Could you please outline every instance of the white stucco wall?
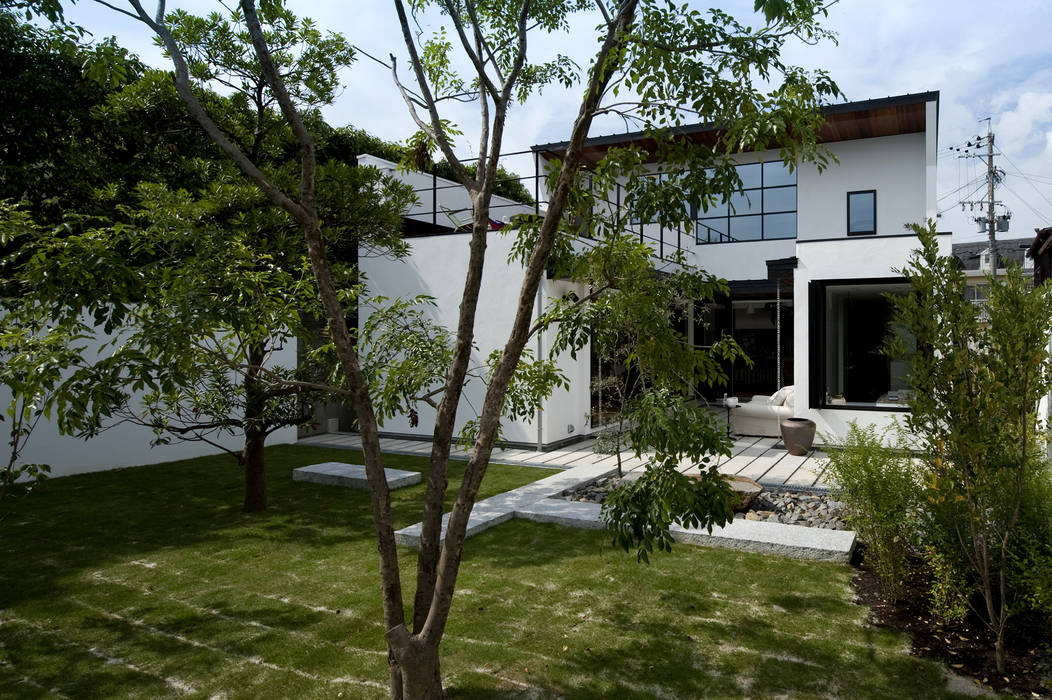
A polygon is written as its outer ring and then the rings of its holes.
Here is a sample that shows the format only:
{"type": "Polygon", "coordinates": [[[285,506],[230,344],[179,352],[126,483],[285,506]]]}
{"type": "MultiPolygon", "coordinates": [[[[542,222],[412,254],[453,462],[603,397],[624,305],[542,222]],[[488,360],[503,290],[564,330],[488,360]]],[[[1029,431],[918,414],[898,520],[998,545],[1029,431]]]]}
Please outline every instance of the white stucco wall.
{"type": "MultiPolygon", "coordinates": [[[[459,310],[468,263],[470,233],[457,233],[410,238],[411,253],[406,259],[368,258],[361,260],[361,268],[367,279],[368,296],[409,297],[424,294],[435,298],[435,305],[423,309],[431,319],[454,333],[458,322],[459,310]]],[[[508,338],[524,273],[521,265],[507,261],[515,233],[491,232],[488,239],[481,291],[476,316],[474,343],[478,348],[471,354],[471,367],[481,367],[492,350],[504,347],[508,338]]],[[[571,390],[558,390],[545,404],[542,414],[541,440],[546,444],[588,432],[586,417],[589,407],[589,355],[586,347],[574,359],[565,353],[557,361],[571,383],[571,390]]],[[[386,420],[381,428],[384,433],[428,437],[433,433],[435,410],[423,403],[418,408],[418,425],[412,426],[407,416],[401,415],[386,420]]],[[[458,431],[467,421],[476,417],[483,404],[485,385],[475,378],[466,387],[457,415],[456,427],[458,431]]],[[[536,419],[503,422],[503,438],[512,442],[534,444],[539,440],[536,419]]],[[[544,279],[541,288],[541,303],[546,305],[550,300],[572,290],[570,283],[544,279]]],[[[529,339],[528,346],[535,355],[547,356],[554,338],[554,329],[529,339]]],[[[360,324],[367,320],[369,311],[363,307],[360,312],[360,324]]],[[[536,319],[537,303],[535,299],[533,315],[536,319]]]]}
{"type": "Polygon", "coordinates": [[[691,260],[694,265],[728,280],[765,280],[768,276],[767,261],[791,257],[796,254],[796,241],[792,239],[747,241],[742,242],[696,245],[691,260]]]}
{"type": "MultiPolygon", "coordinates": [[[[913,222],[923,223],[929,212],[928,176],[926,134],[919,133],[839,142],[825,145],[839,162],[832,162],[821,174],[813,164],[802,164],[798,170],[798,240],[847,237],[847,192],[876,189],[876,213],[877,235],[895,235],[904,233],[904,225],[913,222]]],[[[931,198],[935,198],[933,182],[931,198]]]]}
{"type": "MultiPolygon", "coordinates": [[[[175,440],[169,445],[150,446],[154,436],[153,431],[144,427],[126,423],[118,424],[87,440],[61,435],[55,421],[41,418],[21,455],[20,463],[44,463],[51,466],[51,476],[54,477],[163,462],[219,453],[217,448],[205,443],[175,440]]],[[[296,343],[290,342],[281,350],[275,352],[267,363],[272,366],[295,367],[297,360],[296,343]]],[[[267,444],[295,443],[296,439],[295,426],[276,431],[268,437],[267,444]]],[[[0,407],[5,411],[11,400],[11,393],[7,386],[0,385],[0,407]]],[[[240,449],[243,441],[235,436],[218,440],[225,448],[240,449]]],[[[88,343],[86,353],[96,354],[103,341],[97,339],[88,343]]],[[[4,435],[5,449],[10,424],[7,419],[0,425],[4,435]]]]}
{"type": "MultiPolygon", "coordinates": [[[[796,415],[815,420],[820,434],[843,437],[851,420],[883,427],[901,417],[902,413],[834,408],[810,409],[810,326],[809,283],[815,280],[839,280],[893,277],[897,276],[895,269],[904,267],[911,251],[920,247],[919,238],[911,235],[892,236],[855,237],[829,241],[799,241],[797,248],[798,265],[794,277],[794,371],[796,415]]],[[[939,236],[940,254],[949,255],[951,246],[949,234],[939,236]]]]}

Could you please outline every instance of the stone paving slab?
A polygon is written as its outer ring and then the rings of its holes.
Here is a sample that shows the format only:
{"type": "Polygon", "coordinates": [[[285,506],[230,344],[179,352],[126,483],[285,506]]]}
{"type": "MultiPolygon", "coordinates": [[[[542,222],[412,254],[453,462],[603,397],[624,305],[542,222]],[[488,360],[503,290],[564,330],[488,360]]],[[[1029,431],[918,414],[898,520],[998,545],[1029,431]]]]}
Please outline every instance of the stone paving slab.
{"type": "Polygon", "coordinates": [[[516,511],[517,517],[537,522],[547,522],[585,529],[598,530],[603,528],[600,518],[601,505],[597,503],[567,501],[559,499],[546,498],[524,507],[516,511]]]}
{"type": "Polygon", "coordinates": [[[670,531],[674,540],[691,544],[782,555],[791,558],[845,563],[849,562],[856,543],[856,532],[847,530],[834,530],[776,523],[736,519],[724,527],[714,527],[711,533],[704,529],[689,529],[673,526],[670,531]]]}
{"type": "MultiPolygon", "coordinates": [[[[304,481],[321,484],[341,486],[363,490],[370,490],[364,465],[358,465],[336,462],[326,462],[294,469],[292,475],[293,481],[304,481]]],[[[396,469],[385,468],[385,474],[391,490],[420,483],[422,479],[422,473],[396,469]]]]}
{"type": "Polygon", "coordinates": [[[752,462],[770,450],[777,441],[773,438],[761,438],[751,445],[750,445],[719,465],[719,471],[722,473],[735,475],[746,468],[752,462]]]}
{"type": "Polygon", "coordinates": [[[738,472],[738,475],[758,481],[762,478],[779,462],[789,454],[783,450],[769,450],[769,451],[753,460],[747,467],[738,472]]]}
{"type": "Polygon", "coordinates": [[[785,480],[785,485],[790,487],[794,486],[803,487],[812,487],[818,482],[821,474],[824,471],[826,460],[812,456],[812,457],[802,464],[790,477],[785,480]]]}
{"type": "MultiPolygon", "coordinates": [[[[671,530],[672,538],[681,543],[774,554],[799,559],[848,562],[855,547],[856,536],[853,531],[830,530],[783,524],[736,519],[724,527],[714,527],[710,535],[709,530],[673,526],[671,530]]],[[[539,522],[546,522],[592,530],[602,529],[599,504],[545,499],[515,511],[517,517],[539,522]]]]}
{"type": "Polygon", "coordinates": [[[782,485],[797,471],[802,464],[807,461],[808,457],[792,455],[786,453],[762,478],[761,482],[765,485],[782,485]]]}
{"type": "MultiPolygon", "coordinates": [[[[476,503],[470,515],[465,538],[511,519],[520,511],[539,501],[546,500],[551,496],[559,494],[580,484],[612,474],[617,470],[608,466],[584,465],[571,470],[560,471],[548,477],[476,503]]],[[[423,523],[417,523],[395,532],[396,543],[418,548],[423,523]]],[[[442,530],[444,535],[448,522],[448,513],[443,516],[442,530]]]]}

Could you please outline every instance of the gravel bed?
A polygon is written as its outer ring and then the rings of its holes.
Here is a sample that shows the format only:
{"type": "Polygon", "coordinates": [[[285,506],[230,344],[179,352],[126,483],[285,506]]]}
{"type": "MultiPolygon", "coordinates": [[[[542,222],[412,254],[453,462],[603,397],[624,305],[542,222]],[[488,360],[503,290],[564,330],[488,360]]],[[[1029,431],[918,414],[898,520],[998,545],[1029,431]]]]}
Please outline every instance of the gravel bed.
{"type": "MultiPolygon", "coordinates": [[[[827,493],[813,492],[789,491],[766,487],[747,511],[735,514],[736,518],[839,530],[851,529],[844,518],[845,505],[827,493]]],[[[552,498],[573,501],[602,503],[609,492],[616,488],[620,481],[617,477],[606,477],[577,487],[552,498]]]]}

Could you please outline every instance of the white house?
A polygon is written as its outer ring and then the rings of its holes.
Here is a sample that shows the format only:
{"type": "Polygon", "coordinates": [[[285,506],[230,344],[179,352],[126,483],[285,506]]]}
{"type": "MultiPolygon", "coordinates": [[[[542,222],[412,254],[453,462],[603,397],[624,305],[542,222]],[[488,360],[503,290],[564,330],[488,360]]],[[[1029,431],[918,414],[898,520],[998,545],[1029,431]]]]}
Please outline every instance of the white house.
{"type": "MultiPolygon", "coordinates": [[[[773,151],[736,155],[744,192],[732,193],[728,207],[693,212],[695,232],[664,230],[657,224],[640,223],[633,232],[652,245],[659,268],[674,248],[684,251],[688,262],[729,280],[731,296],[714,305],[697,308],[686,332],[695,345],[705,345],[715,333],[730,332],[754,359],[754,368],[732,367],[728,393],[742,397],[774,393],[780,386],[795,385],[795,414],[816,420],[820,433],[843,435],[850,420],[884,424],[905,410],[904,366],[876,352],[888,331],[889,307],[883,294],[906,288],[897,272],[919,241],[905,226],[935,218],[939,95],[931,92],[826,107],[820,142],[837,158],[823,172],[806,163],[790,171],[773,151]]],[[[468,233],[457,231],[458,218],[471,219],[466,194],[454,183],[421,174],[407,174],[420,195],[420,204],[407,214],[407,232],[414,250],[407,260],[363,259],[361,263],[373,293],[394,296],[428,294],[436,298],[435,320],[454,328],[467,258],[468,233]]],[[[587,352],[558,360],[572,387],[551,397],[533,420],[504,425],[504,437],[509,443],[551,449],[596,430],[599,414],[589,387],[595,370],[587,352]]],[[[506,261],[511,237],[496,231],[490,236],[477,327],[478,361],[505,341],[523,270],[506,261]]],[[[433,430],[432,414],[422,412],[416,425],[401,417],[382,426],[385,435],[427,439],[433,430]]],[[[609,147],[631,143],[646,147],[645,133],[629,133],[588,139],[584,149],[586,158],[596,162],[609,147]]],[[[571,289],[566,281],[545,279],[539,291],[536,308],[571,289]]],[[[482,386],[468,387],[458,415],[458,423],[471,418],[482,397],[482,386]]],[[[533,147],[539,173],[547,159],[563,155],[565,142],[533,147]]],[[[494,214],[502,218],[532,209],[495,197],[494,214]]],[[[715,134],[711,126],[699,125],[680,130],[683,137],[703,142],[715,134]]],[[[533,350],[542,355],[552,337],[540,334],[533,350]]],[[[393,169],[393,165],[366,155],[359,162],[393,169]]],[[[950,253],[950,234],[941,234],[940,246],[950,253]]]]}

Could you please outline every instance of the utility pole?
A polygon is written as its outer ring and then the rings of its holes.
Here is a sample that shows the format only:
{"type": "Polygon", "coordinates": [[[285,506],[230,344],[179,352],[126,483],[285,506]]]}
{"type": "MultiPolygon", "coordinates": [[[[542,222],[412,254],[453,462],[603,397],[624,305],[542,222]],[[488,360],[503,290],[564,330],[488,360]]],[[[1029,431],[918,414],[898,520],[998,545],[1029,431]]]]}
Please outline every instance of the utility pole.
{"type": "Polygon", "coordinates": [[[988,125],[987,142],[987,176],[988,184],[987,207],[987,219],[991,266],[991,274],[997,275],[998,263],[998,256],[995,244],[996,218],[994,209],[995,205],[994,193],[995,183],[995,170],[993,161],[994,141],[994,136],[991,129],[991,119],[987,118],[988,125]]]}
{"type": "Polygon", "coordinates": [[[970,212],[978,208],[981,215],[973,217],[978,224],[980,233],[985,228],[988,234],[988,242],[990,273],[995,275],[999,265],[999,256],[996,249],[996,230],[1007,231],[1011,214],[1010,210],[1000,217],[996,216],[996,206],[1004,204],[995,200],[995,188],[1004,174],[994,164],[994,152],[995,138],[991,126],[991,117],[979,121],[987,121],[987,135],[975,137],[964,146],[949,148],[959,153],[958,158],[985,160],[987,192],[985,199],[969,201],[964,200],[960,201],[962,212],[967,208],[970,212]],[[980,150],[985,139],[985,153],[980,150]]]}

